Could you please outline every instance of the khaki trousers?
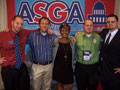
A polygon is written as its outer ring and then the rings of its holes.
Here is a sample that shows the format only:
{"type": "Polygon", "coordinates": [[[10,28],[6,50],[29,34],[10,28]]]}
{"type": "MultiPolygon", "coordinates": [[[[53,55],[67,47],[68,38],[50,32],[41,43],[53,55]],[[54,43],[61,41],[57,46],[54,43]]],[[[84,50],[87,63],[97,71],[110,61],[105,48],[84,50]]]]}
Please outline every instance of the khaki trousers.
{"type": "Polygon", "coordinates": [[[34,64],[33,62],[32,69],[32,84],[33,90],[49,90],[51,85],[52,78],[52,74],[53,64],[52,63],[50,64],[44,65],[34,64]]]}

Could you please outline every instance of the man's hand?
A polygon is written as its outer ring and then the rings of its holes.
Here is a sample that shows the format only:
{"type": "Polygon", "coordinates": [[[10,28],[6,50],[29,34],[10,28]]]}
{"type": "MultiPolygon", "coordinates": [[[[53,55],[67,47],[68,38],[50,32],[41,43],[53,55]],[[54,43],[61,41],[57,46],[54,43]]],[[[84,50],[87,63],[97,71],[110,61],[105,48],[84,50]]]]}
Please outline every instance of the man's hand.
{"type": "Polygon", "coordinates": [[[79,33],[81,32],[77,32],[75,35],[75,38],[79,33]]]}
{"type": "Polygon", "coordinates": [[[115,68],[114,70],[116,71],[114,72],[115,74],[120,73],[120,68],[115,68]]]}
{"type": "Polygon", "coordinates": [[[73,40],[74,43],[76,43],[76,41],[75,37],[71,36],[70,36],[73,40]]]}
{"type": "Polygon", "coordinates": [[[53,31],[49,29],[48,32],[48,34],[53,34],[53,31]]]}
{"type": "Polygon", "coordinates": [[[3,32],[8,32],[10,30],[7,28],[3,30],[1,31],[3,32]]]}
{"type": "Polygon", "coordinates": [[[7,60],[6,61],[5,57],[1,57],[3,58],[0,58],[0,64],[2,64],[6,62],[7,60]]]}

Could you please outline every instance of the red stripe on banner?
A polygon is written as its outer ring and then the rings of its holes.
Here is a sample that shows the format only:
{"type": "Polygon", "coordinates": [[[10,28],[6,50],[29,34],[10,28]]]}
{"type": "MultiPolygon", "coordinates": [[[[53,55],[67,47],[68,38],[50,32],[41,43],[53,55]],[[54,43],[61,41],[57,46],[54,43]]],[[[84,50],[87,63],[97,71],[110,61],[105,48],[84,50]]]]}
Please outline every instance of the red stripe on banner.
{"type": "Polygon", "coordinates": [[[99,0],[85,0],[85,17],[86,19],[88,14],[92,14],[92,9],[94,5],[94,3],[98,1],[99,0]]]}
{"type": "Polygon", "coordinates": [[[85,0],[85,17],[86,19],[88,14],[92,14],[93,12],[94,4],[98,1],[102,1],[100,2],[104,3],[106,11],[106,14],[113,14],[114,13],[115,5],[115,0],[85,0]],[[108,4],[108,2],[109,2],[109,3],[108,4]]]}
{"type": "Polygon", "coordinates": [[[12,19],[15,15],[15,0],[6,0],[7,2],[7,12],[8,24],[8,28],[11,28],[11,23],[12,19]]]}

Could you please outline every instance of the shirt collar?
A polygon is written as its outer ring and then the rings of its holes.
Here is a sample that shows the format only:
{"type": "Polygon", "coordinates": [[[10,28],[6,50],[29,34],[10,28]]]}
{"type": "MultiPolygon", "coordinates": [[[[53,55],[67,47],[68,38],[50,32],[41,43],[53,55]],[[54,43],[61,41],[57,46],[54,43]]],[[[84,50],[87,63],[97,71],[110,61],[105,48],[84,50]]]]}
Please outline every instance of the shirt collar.
{"type": "Polygon", "coordinates": [[[109,31],[108,35],[109,33],[110,35],[110,32],[113,37],[118,31],[118,29],[116,29],[112,32],[109,31]]]}
{"type": "Polygon", "coordinates": [[[20,33],[21,31],[17,33],[16,33],[11,29],[13,28],[9,29],[9,32],[12,38],[15,38],[16,34],[19,36],[20,36],[20,33]]]}
{"type": "Polygon", "coordinates": [[[83,35],[89,38],[90,37],[94,37],[94,33],[93,33],[88,37],[85,33],[85,31],[83,35]]]}
{"type": "Polygon", "coordinates": [[[48,33],[47,31],[46,35],[43,35],[40,31],[40,29],[38,29],[37,32],[37,34],[44,36],[50,35],[48,33]]]}

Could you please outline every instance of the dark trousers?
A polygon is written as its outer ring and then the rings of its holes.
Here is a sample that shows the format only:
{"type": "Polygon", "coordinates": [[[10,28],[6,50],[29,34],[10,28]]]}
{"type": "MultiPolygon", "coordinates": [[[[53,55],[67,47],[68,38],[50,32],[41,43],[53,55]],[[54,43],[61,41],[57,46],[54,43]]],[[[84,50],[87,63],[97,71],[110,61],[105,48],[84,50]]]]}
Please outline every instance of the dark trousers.
{"type": "Polygon", "coordinates": [[[120,79],[115,79],[111,80],[102,80],[101,82],[103,90],[120,90],[120,79]]]}
{"type": "Polygon", "coordinates": [[[20,69],[16,69],[13,67],[8,66],[6,67],[2,67],[1,74],[3,81],[5,89],[6,90],[30,90],[30,79],[27,68],[25,64],[22,64],[21,68],[20,69]]]}
{"type": "Polygon", "coordinates": [[[98,82],[99,82],[98,77],[97,67],[95,66],[96,67],[92,66],[94,68],[90,68],[92,67],[88,65],[89,66],[85,65],[86,66],[79,64],[81,63],[76,63],[75,68],[75,76],[78,89],[79,90],[86,90],[87,87],[88,89],[89,90],[97,90],[98,82]],[[97,69],[92,69],[95,68],[97,69]]]}

